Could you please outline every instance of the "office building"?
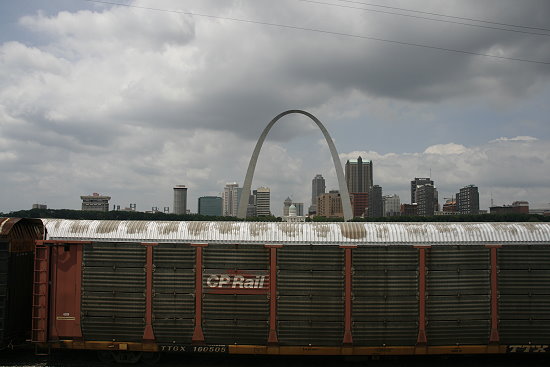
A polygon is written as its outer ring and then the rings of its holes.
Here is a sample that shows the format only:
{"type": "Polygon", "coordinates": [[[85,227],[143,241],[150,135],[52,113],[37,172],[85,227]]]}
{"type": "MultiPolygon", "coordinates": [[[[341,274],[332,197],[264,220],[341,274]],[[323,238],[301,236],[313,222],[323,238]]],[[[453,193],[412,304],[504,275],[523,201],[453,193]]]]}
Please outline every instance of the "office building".
{"type": "Polygon", "coordinates": [[[383,196],[383,212],[385,217],[393,216],[397,216],[400,215],[400,197],[396,194],[392,195],[387,195],[383,196]]]}
{"type": "Polygon", "coordinates": [[[367,160],[363,160],[361,156],[356,159],[351,159],[346,162],[345,169],[345,176],[348,189],[349,193],[364,193],[368,192],[369,188],[373,186],[373,170],[372,161],[367,160]]]}
{"type": "Polygon", "coordinates": [[[242,190],[236,182],[231,183],[227,183],[225,187],[224,186],[224,191],[222,195],[223,203],[223,216],[237,216],[239,202],[242,190]]]}
{"type": "Polygon", "coordinates": [[[256,215],[259,216],[271,216],[270,205],[270,189],[266,187],[260,187],[256,190],[254,190],[255,197],[256,215]]]}
{"type": "Polygon", "coordinates": [[[178,215],[187,214],[187,189],[185,185],[176,185],[173,189],[174,194],[174,198],[173,213],[178,215]]]}
{"type": "Polygon", "coordinates": [[[46,204],[42,204],[36,203],[37,204],[32,204],[32,209],[40,209],[42,210],[47,209],[47,205],[46,204]]]}
{"type": "Polygon", "coordinates": [[[423,184],[421,185],[417,185],[415,189],[415,199],[414,201],[417,205],[417,215],[422,216],[433,216],[435,212],[435,203],[434,205],[435,189],[432,184],[423,184]]]}
{"type": "Polygon", "coordinates": [[[223,200],[221,197],[213,196],[204,196],[198,198],[198,214],[202,215],[211,216],[223,216],[223,200]]]}
{"type": "Polygon", "coordinates": [[[411,197],[410,202],[411,204],[416,202],[416,190],[417,186],[421,185],[425,185],[428,184],[434,186],[434,181],[433,181],[429,178],[415,178],[411,183],[411,189],[410,187],[411,193],[411,197]]]}
{"type": "Polygon", "coordinates": [[[293,202],[294,207],[295,205],[296,211],[297,216],[304,216],[304,203],[302,202],[293,202]]]}
{"type": "Polygon", "coordinates": [[[460,189],[460,190],[456,197],[457,207],[457,211],[461,214],[479,214],[479,196],[478,187],[474,185],[469,185],[460,189]]]}
{"type": "Polygon", "coordinates": [[[109,200],[112,198],[109,196],[104,196],[97,193],[93,193],[92,195],[80,196],[82,200],[82,209],[80,210],[87,211],[96,211],[109,212],[109,200]]]}
{"type": "Polygon", "coordinates": [[[312,183],[312,196],[311,205],[309,209],[309,213],[312,214],[317,213],[317,199],[319,195],[324,194],[326,189],[325,180],[320,174],[318,174],[313,178],[312,183]]]}
{"type": "Polygon", "coordinates": [[[383,216],[383,209],[382,188],[378,185],[374,185],[368,189],[368,209],[367,211],[368,217],[374,218],[378,218],[383,216]]]}
{"type": "Polygon", "coordinates": [[[327,193],[323,193],[317,197],[317,216],[320,216],[330,218],[343,218],[342,200],[340,194],[338,190],[332,190],[327,193]]]}

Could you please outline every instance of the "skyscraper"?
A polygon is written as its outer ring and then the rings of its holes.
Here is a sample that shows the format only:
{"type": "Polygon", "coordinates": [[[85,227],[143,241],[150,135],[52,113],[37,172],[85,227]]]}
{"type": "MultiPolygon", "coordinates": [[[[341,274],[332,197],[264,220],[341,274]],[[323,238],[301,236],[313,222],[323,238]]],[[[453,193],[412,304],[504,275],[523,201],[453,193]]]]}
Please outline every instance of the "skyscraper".
{"type": "Polygon", "coordinates": [[[411,199],[410,204],[415,203],[416,197],[415,195],[417,186],[422,185],[429,184],[433,186],[434,182],[429,178],[415,178],[411,183],[411,199]]]}
{"type": "Polygon", "coordinates": [[[346,162],[345,169],[345,174],[347,186],[350,193],[355,193],[368,192],[369,188],[373,186],[373,168],[372,161],[367,160],[363,160],[361,156],[356,159],[351,159],[346,162]]]}
{"type": "Polygon", "coordinates": [[[270,189],[266,187],[260,187],[255,191],[256,195],[256,210],[257,216],[271,216],[270,207],[270,189]]]}
{"type": "Polygon", "coordinates": [[[313,178],[312,183],[312,198],[311,205],[309,209],[309,213],[316,213],[317,211],[317,200],[318,196],[324,193],[325,193],[326,188],[325,183],[325,181],[321,174],[318,174],[313,178]]]}
{"type": "Polygon", "coordinates": [[[461,214],[479,214],[479,196],[478,187],[474,185],[469,185],[460,189],[459,193],[457,195],[457,211],[461,214]]]}
{"type": "Polygon", "coordinates": [[[242,190],[236,182],[231,183],[227,183],[224,188],[223,197],[222,195],[223,201],[223,216],[237,216],[239,202],[242,190]]]}
{"type": "Polygon", "coordinates": [[[424,184],[422,185],[417,185],[415,191],[415,201],[413,201],[417,203],[417,214],[420,216],[434,216],[434,199],[435,195],[434,191],[435,189],[432,184],[424,184]]]}
{"type": "Polygon", "coordinates": [[[367,212],[369,217],[378,218],[383,216],[383,207],[382,192],[382,188],[378,185],[374,185],[368,189],[368,195],[369,199],[368,204],[368,208],[367,212]]]}
{"type": "Polygon", "coordinates": [[[173,213],[176,214],[186,214],[187,212],[187,189],[185,185],[177,185],[173,188],[174,194],[174,203],[173,207],[174,209],[173,213]]]}
{"type": "Polygon", "coordinates": [[[221,197],[213,196],[204,196],[198,198],[198,214],[202,215],[215,216],[222,216],[223,212],[222,207],[223,209],[223,200],[221,197]]]}
{"type": "Polygon", "coordinates": [[[296,209],[296,212],[297,216],[303,216],[304,214],[304,203],[300,202],[301,203],[293,202],[292,205],[294,205],[296,209]]]}

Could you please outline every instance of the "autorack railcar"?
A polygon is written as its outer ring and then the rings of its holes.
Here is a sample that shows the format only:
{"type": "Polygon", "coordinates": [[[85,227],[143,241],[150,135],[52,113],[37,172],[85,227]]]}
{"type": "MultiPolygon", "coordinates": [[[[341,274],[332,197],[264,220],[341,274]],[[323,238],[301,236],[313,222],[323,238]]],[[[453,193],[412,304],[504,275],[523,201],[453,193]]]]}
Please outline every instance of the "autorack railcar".
{"type": "Polygon", "coordinates": [[[103,350],[117,358],[138,358],[143,353],[176,352],[307,355],[389,355],[504,353],[547,353],[550,345],[550,223],[321,223],[89,221],[44,219],[48,237],[36,246],[36,266],[33,341],[47,347],[103,350]]]}

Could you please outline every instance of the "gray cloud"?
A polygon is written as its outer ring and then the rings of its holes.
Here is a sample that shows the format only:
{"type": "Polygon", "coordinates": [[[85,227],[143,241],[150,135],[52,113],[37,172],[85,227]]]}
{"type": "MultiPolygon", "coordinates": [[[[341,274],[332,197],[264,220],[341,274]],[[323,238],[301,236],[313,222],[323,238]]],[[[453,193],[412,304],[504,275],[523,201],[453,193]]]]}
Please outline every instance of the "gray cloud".
{"type": "MultiPolygon", "coordinates": [[[[269,120],[286,109],[299,108],[313,112],[327,125],[339,148],[344,158],[362,152],[375,161],[376,176],[387,192],[400,192],[404,200],[409,180],[432,171],[442,191],[451,192],[470,182],[491,189],[495,197],[520,196],[544,202],[549,193],[545,187],[548,156],[548,109],[544,96],[550,97],[547,66],[499,60],[323,34],[142,9],[97,5],[95,9],[55,13],[33,11],[18,20],[20,27],[37,35],[31,43],[15,38],[0,45],[0,168],[4,174],[0,182],[11,194],[2,194],[0,211],[30,206],[33,201],[47,201],[51,206],[79,208],[79,195],[96,191],[112,195],[114,202],[123,205],[136,201],[139,208],[171,206],[171,187],[175,184],[189,185],[191,204],[201,195],[220,193],[226,181],[242,181],[254,143],[269,120]],[[539,140],[511,139],[516,136],[533,136],[539,140]],[[518,168],[519,175],[509,175],[510,165],[518,168]]],[[[190,1],[183,10],[181,2],[163,1],[164,8],[343,32],[506,56],[550,60],[550,37],[475,29],[286,0],[282,2],[190,1]]],[[[330,187],[336,187],[329,155],[324,145],[317,145],[320,134],[311,122],[299,116],[288,116],[274,128],[262,153],[254,186],[271,186],[275,213],[288,194],[309,205],[310,179],[318,172],[326,176],[330,187]]],[[[414,6],[427,11],[441,12],[478,17],[520,24],[543,25],[550,14],[550,5],[545,1],[519,5],[511,0],[494,2],[450,1],[444,9],[438,1],[425,1],[414,6]]],[[[151,6],[150,2],[134,1],[136,5],[151,6]]],[[[395,3],[408,8],[408,1],[395,3]]]]}

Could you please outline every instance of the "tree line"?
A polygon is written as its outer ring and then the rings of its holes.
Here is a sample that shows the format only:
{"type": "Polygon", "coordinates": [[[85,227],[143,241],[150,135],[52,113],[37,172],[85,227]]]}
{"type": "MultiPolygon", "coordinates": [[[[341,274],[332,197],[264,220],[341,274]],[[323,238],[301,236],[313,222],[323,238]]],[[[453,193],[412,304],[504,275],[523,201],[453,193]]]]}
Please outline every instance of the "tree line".
{"type": "MultiPolygon", "coordinates": [[[[71,219],[84,220],[135,220],[158,221],[244,221],[235,217],[223,216],[209,216],[197,214],[177,214],[157,212],[158,213],[151,213],[128,211],[110,211],[106,212],[96,211],[89,211],[62,209],[31,209],[29,210],[23,210],[6,213],[0,213],[0,217],[37,218],[71,219]]],[[[550,216],[546,216],[533,214],[513,214],[493,214],[438,216],[397,216],[373,218],[354,218],[352,222],[550,222],[550,216]]],[[[280,222],[283,218],[272,216],[263,216],[259,217],[246,218],[246,221],[280,222]]],[[[342,222],[344,218],[329,218],[316,216],[318,217],[306,218],[306,221],[321,222],[342,222]]]]}

